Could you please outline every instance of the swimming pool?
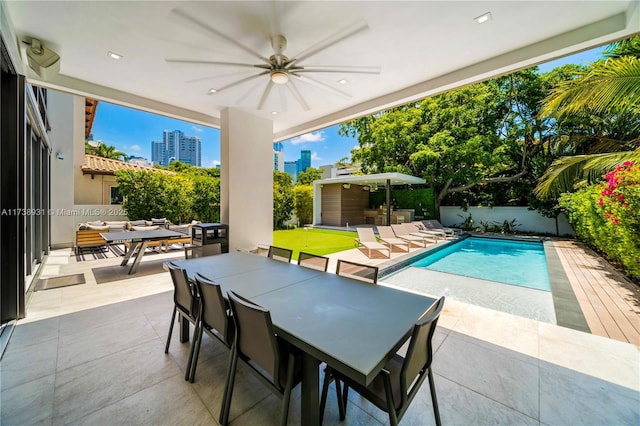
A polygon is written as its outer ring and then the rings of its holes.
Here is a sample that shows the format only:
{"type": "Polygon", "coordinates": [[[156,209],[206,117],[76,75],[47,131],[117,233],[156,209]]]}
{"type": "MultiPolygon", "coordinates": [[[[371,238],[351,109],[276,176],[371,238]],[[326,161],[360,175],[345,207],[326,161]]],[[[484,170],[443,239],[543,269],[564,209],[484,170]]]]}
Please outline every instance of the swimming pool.
{"type": "Polygon", "coordinates": [[[516,240],[479,236],[469,237],[437,247],[416,257],[406,259],[382,270],[378,278],[386,284],[424,294],[439,296],[444,295],[458,301],[554,324],[557,323],[553,296],[550,283],[547,253],[541,240],[516,240]]]}
{"type": "Polygon", "coordinates": [[[538,241],[516,241],[512,240],[469,237],[437,252],[414,262],[410,266],[504,283],[547,291],[551,291],[546,259],[542,242],[538,241]]]}

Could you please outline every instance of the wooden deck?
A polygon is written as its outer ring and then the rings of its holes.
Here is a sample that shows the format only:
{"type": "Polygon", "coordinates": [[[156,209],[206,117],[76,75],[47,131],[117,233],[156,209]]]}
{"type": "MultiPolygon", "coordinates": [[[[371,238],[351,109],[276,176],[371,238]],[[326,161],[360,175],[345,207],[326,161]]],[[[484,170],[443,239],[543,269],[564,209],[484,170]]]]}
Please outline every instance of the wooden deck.
{"type": "Polygon", "coordinates": [[[559,256],[584,316],[592,334],[634,344],[640,347],[640,288],[631,282],[597,254],[577,241],[567,240],[561,240],[552,242],[559,256]]]}

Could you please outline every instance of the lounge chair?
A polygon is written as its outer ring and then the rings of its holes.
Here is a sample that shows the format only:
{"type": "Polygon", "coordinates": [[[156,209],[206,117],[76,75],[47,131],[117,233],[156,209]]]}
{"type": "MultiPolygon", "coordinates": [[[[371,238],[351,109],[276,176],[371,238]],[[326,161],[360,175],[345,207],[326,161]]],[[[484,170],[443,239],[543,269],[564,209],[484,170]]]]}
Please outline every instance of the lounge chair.
{"type": "Polygon", "coordinates": [[[356,228],[358,235],[356,242],[368,249],[368,257],[371,258],[371,250],[376,250],[381,252],[386,251],[388,252],[388,256],[390,258],[391,249],[385,245],[378,242],[372,228],[356,228]]]}
{"type": "Polygon", "coordinates": [[[413,235],[410,230],[405,227],[406,224],[392,224],[391,227],[396,237],[400,239],[404,240],[411,244],[411,243],[419,245],[426,247],[427,243],[427,239],[432,239],[425,235],[413,235]]]}
{"type": "Polygon", "coordinates": [[[458,228],[451,228],[443,226],[439,221],[435,219],[429,220],[422,220],[421,222],[427,229],[432,230],[439,230],[444,232],[448,235],[452,236],[454,235],[458,235],[462,234],[462,230],[458,228]]]}
{"type": "Polygon", "coordinates": [[[437,243],[439,238],[446,239],[447,234],[440,230],[432,230],[426,229],[423,225],[419,225],[413,222],[406,225],[406,229],[411,233],[415,235],[426,236],[432,239],[437,243]]]}
{"type": "Polygon", "coordinates": [[[379,237],[382,242],[389,245],[390,249],[392,249],[392,246],[396,246],[400,247],[405,246],[408,253],[409,252],[410,244],[408,241],[398,238],[396,236],[391,226],[377,226],[379,237]]]}

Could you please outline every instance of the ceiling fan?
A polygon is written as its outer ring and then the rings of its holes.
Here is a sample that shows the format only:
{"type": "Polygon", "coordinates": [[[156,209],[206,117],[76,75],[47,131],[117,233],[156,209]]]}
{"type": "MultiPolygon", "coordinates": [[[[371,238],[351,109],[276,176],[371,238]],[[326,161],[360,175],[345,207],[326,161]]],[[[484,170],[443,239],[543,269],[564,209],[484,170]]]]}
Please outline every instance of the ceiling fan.
{"type": "Polygon", "coordinates": [[[165,59],[166,63],[175,64],[210,65],[215,66],[254,68],[258,72],[222,86],[209,90],[209,94],[215,94],[250,81],[268,76],[268,82],[257,105],[259,111],[263,108],[274,86],[278,85],[286,87],[304,111],[308,111],[309,107],[299,90],[295,80],[330,92],[334,94],[349,99],[351,95],[330,85],[309,76],[310,73],[372,74],[380,74],[380,67],[356,66],[304,65],[303,61],[334,45],[368,29],[368,25],[363,22],[350,25],[291,57],[287,57],[284,53],[287,46],[287,40],[285,36],[279,33],[272,35],[270,40],[273,53],[268,57],[264,56],[247,46],[177,9],[173,9],[172,13],[175,17],[188,24],[224,40],[255,57],[259,63],[246,63],[181,59],[165,59]]]}

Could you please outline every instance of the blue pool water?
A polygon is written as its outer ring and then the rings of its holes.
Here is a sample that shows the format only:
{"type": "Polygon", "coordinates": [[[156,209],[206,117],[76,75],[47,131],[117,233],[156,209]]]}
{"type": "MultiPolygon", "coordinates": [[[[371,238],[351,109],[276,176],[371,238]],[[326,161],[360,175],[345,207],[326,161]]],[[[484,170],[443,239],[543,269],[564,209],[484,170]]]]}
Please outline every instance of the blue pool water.
{"type": "Polygon", "coordinates": [[[410,266],[493,281],[542,290],[550,291],[550,286],[547,265],[543,246],[541,242],[532,242],[469,237],[446,248],[414,262],[410,266]]]}

